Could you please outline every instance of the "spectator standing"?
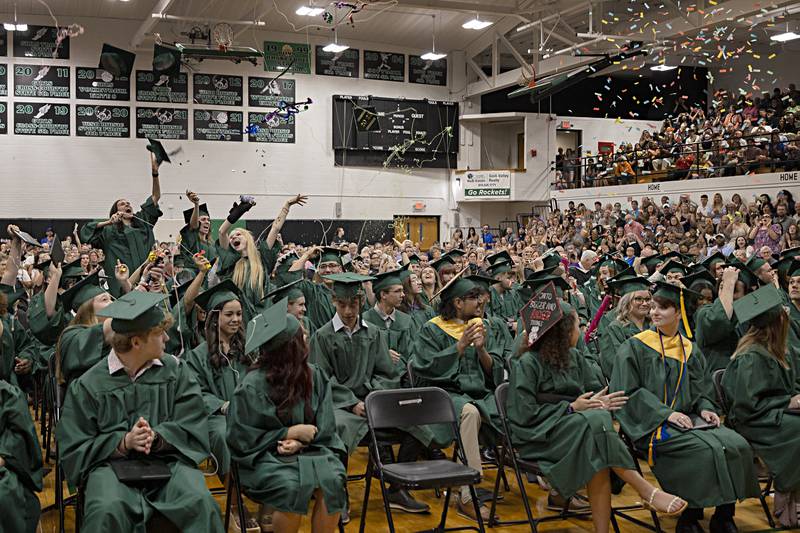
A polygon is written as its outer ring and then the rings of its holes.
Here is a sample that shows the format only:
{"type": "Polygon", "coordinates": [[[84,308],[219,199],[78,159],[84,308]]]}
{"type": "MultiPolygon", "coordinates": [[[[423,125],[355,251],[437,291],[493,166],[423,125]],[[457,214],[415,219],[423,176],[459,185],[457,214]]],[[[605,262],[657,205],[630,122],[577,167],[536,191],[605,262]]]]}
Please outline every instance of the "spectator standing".
{"type": "Polygon", "coordinates": [[[756,226],[752,228],[749,237],[753,241],[753,245],[756,250],[760,250],[763,246],[767,246],[776,254],[780,253],[781,247],[781,238],[783,230],[780,224],[773,223],[771,215],[765,214],[760,217],[756,226]]]}
{"type": "Polygon", "coordinates": [[[481,239],[484,244],[487,248],[492,246],[494,243],[494,236],[491,232],[488,225],[483,225],[481,232],[481,239]]]}

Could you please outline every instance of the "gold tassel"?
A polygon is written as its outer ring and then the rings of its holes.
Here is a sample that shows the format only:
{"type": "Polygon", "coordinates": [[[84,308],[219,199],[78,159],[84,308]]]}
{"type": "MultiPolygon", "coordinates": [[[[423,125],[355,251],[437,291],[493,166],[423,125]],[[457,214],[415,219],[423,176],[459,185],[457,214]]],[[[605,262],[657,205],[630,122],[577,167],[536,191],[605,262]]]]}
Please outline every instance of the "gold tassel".
{"type": "Polygon", "coordinates": [[[692,334],[688,320],[685,305],[684,292],[681,288],[680,295],[680,307],[683,324],[686,332],[687,338],[692,339],[692,334]]]}

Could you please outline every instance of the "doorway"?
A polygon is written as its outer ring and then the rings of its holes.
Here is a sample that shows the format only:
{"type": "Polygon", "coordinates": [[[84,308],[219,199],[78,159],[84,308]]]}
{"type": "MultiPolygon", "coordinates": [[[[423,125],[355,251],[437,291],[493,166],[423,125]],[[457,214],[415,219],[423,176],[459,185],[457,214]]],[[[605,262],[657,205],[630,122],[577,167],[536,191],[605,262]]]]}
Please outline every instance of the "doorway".
{"type": "Polygon", "coordinates": [[[562,171],[563,178],[569,183],[580,183],[582,164],[581,156],[583,155],[582,144],[582,131],[570,129],[556,129],[556,141],[557,153],[555,158],[556,162],[555,169],[562,171]]]}
{"type": "Polygon", "coordinates": [[[426,251],[439,240],[439,230],[440,216],[418,216],[394,215],[394,221],[395,239],[401,241],[408,239],[415,243],[421,251],[426,251]]]}

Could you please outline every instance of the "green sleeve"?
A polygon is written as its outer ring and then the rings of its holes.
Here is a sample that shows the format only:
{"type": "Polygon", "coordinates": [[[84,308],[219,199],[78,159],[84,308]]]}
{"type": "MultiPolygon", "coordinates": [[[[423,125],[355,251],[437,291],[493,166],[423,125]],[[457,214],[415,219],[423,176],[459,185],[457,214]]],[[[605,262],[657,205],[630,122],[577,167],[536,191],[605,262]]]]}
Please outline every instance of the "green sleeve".
{"type": "Polygon", "coordinates": [[[599,346],[599,361],[603,373],[607,378],[612,375],[614,366],[617,356],[617,351],[622,343],[627,339],[625,338],[626,328],[615,320],[598,338],[599,346]]]}
{"type": "Polygon", "coordinates": [[[74,326],[66,329],[62,335],[59,346],[60,372],[66,383],[69,383],[91,367],[90,361],[96,362],[101,358],[105,341],[102,323],[90,327],[74,326]]]}
{"type": "Polygon", "coordinates": [[[245,469],[254,469],[260,458],[266,453],[276,453],[277,442],[286,438],[288,429],[278,417],[274,404],[269,400],[265,383],[258,383],[257,380],[266,380],[264,372],[256,371],[247,376],[241,386],[237,388],[229,408],[226,439],[233,459],[245,469]]]}
{"type": "Polygon", "coordinates": [[[779,386],[784,380],[783,371],[777,362],[754,351],[746,351],[734,357],[725,372],[722,383],[726,398],[730,406],[728,416],[734,425],[743,424],[751,427],[768,428],[775,428],[781,425],[784,412],[791,399],[791,394],[779,386]]]}
{"type": "Polygon", "coordinates": [[[193,373],[195,378],[198,382],[206,409],[206,413],[210,415],[217,413],[225,401],[214,394],[212,390],[212,382],[213,378],[208,360],[208,352],[206,343],[205,342],[196,348],[186,353],[182,358],[193,373]]]}
{"type": "Polygon", "coordinates": [[[152,196],[148,196],[147,200],[140,206],[140,211],[135,215],[151,225],[155,225],[158,220],[163,214],[158,205],[154,203],[152,196]]]}
{"type": "Polygon", "coordinates": [[[44,291],[33,296],[30,303],[28,313],[29,326],[31,334],[37,339],[45,345],[52,346],[56,344],[60,335],[69,323],[69,319],[61,302],[57,301],[54,314],[48,318],[46,314],[44,299],[44,291]]]}
{"type": "Polygon", "coordinates": [[[353,392],[349,388],[338,382],[333,367],[331,359],[331,342],[326,333],[326,330],[320,329],[312,336],[310,344],[310,362],[315,365],[326,375],[331,386],[334,407],[344,409],[348,409],[356,405],[360,401],[353,392]]]}
{"type": "Polygon", "coordinates": [[[606,381],[601,371],[592,358],[588,357],[584,351],[573,348],[574,354],[574,358],[579,368],[582,382],[582,391],[592,391],[596,392],[602,390],[605,386],[606,381]]]}
{"type": "Polygon", "coordinates": [[[0,382],[0,455],[4,460],[7,468],[15,473],[25,486],[34,491],[42,491],[42,454],[35,428],[30,413],[25,395],[17,388],[7,383],[0,382]]]}
{"type": "Polygon", "coordinates": [[[541,381],[546,378],[541,375],[542,368],[533,358],[532,352],[526,352],[520,356],[512,359],[510,367],[509,386],[507,408],[507,412],[514,440],[518,442],[547,442],[548,433],[567,415],[569,402],[563,401],[556,403],[538,403],[537,396],[541,381]]]}
{"type": "Polygon", "coordinates": [[[698,310],[695,316],[695,338],[702,339],[703,345],[707,346],[722,342],[726,342],[736,335],[736,330],[737,322],[734,315],[730,320],[727,316],[720,300],[717,298],[713,303],[698,310]]]}
{"type": "Polygon", "coordinates": [[[417,338],[414,363],[415,374],[425,383],[435,386],[440,386],[446,390],[453,390],[454,386],[458,381],[460,357],[456,348],[456,342],[439,328],[433,324],[427,322],[422,328],[417,338]]]}
{"type": "Polygon", "coordinates": [[[89,244],[94,248],[105,250],[105,244],[106,236],[104,231],[108,226],[102,228],[98,227],[98,221],[91,221],[83,226],[80,231],[80,238],[82,243],[89,244]]]}
{"type": "Polygon", "coordinates": [[[400,375],[397,368],[393,362],[389,353],[388,341],[387,340],[388,333],[379,330],[379,334],[376,338],[373,348],[373,352],[376,360],[373,374],[370,379],[370,390],[380,390],[400,388],[400,375]]]}
{"type": "Polygon", "coordinates": [[[693,345],[693,349],[687,365],[690,382],[690,390],[695,397],[693,406],[690,411],[699,415],[704,410],[712,411],[716,413],[719,409],[716,404],[715,395],[711,374],[707,369],[706,357],[697,345],[693,345]]]}
{"type": "Polygon", "coordinates": [[[266,240],[263,239],[258,242],[258,250],[260,254],[265,273],[268,279],[269,278],[277,262],[277,259],[280,254],[281,246],[277,239],[271,248],[267,246],[266,240]]]}
{"type": "Polygon", "coordinates": [[[621,345],[618,354],[610,382],[609,392],[624,391],[629,400],[621,410],[617,411],[616,416],[626,434],[636,441],[649,435],[665,422],[673,411],[667,406],[652,392],[648,389],[647,376],[641,376],[638,359],[643,349],[637,339],[632,338],[621,345]]]}
{"type": "Polygon", "coordinates": [[[337,432],[334,411],[334,405],[332,399],[332,390],[330,384],[326,382],[323,374],[312,367],[314,390],[318,392],[319,396],[317,403],[315,414],[315,424],[318,431],[312,443],[321,446],[328,448],[334,451],[341,457],[346,456],[346,449],[337,432]]]}

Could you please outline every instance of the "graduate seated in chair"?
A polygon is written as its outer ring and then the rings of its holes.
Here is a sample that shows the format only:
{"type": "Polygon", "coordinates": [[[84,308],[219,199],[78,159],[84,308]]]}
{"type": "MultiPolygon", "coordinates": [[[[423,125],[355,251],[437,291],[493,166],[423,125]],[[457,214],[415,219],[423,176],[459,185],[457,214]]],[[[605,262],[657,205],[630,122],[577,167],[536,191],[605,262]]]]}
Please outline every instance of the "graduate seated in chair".
{"type": "MultiPolygon", "coordinates": [[[[400,388],[400,374],[390,355],[385,333],[360,317],[365,298],[361,283],[375,279],[368,276],[350,273],[327,275],[333,282],[333,303],[337,311],[332,319],[316,331],[311,340],[311,361],[321,369],[330,379],[337,431],[344,442],[348,455],[353,453],[367,434],[368,430],[364,400],[372,390],[400,388]]],[[[426,428],[413,428],[399,433],[402,440],[396,462],[414,462],[432,440],[434,434],[426,428]]],[[[417,501],[404,489],[389,488],[389,504],[392,508],[414,513],[422,513],[430,510],[428,505],[417,501]]]]}
{"type": "MultiPolygon", "coordinates": [[[[460,431],[469,467],[482,473],[482,462],[478,437],[482,429],[484,438],[491,439],[501,426],[493,395],[496,387],[503,381],[505,345],[497,341],[487,320],[482,319],[486,288],[473,281],[463,278],[464,271],[460,271],[440,292],[439,315],[425,324],[419,332],[414,362],[415,386],[438,386],[448,392],[454,403],[456,413],[460,418],[460,431]]],[[[468,487],[461,487],[461,497],[456,500],[458,514],[477,522],[468,487]]],[[[446,428],[435,435],[435,442],[447,441],[450,432],[446,428]]],[[[489,508],[483,504],[480,508],[483,520],[488,520],[489,508]]]]}
{"type": "Polygon", "coordinates": [[[42,455],[33,421],[30,414],[25,394],[18,388],[5,381],[0,381],[0,501],[4,510],[1,529],[5,531],[24,533],[32,533],[37,531],[40,513],[40,502],[35,492],[42,491],[42,455]]]}
{"type": "Polygon", "coordinates": [[[202,474],[195,466],[209,456],[208,423],[200,389],[189,367],[163,351],[171,318],[164,314],[163,294],[135,291],[127,294],[99,312],[111,319],[112,347],[108,354],[69,386],[60,422],[56,430],[64,471],[71,485],[84,487],[85,506],[81,529],[85,532],[121,531],[143,533],[149,520],[158,513],[184,532],[219,532],[223,530],[219,508],[207,488],[202,474]],[[147,480],[136,476],[146,469],[151,474],[147,480]]]}
{"type": "Polygon", "coordinates": [[[612,374],[609,391],[624,391],[629,401],[616,413],[622,429],[629,436],[638,450],[647,453],[650,466],[661,486],[668,492],[678,495],[689,503],[678,521],[676,533],[699,533],[703,531],[700,522],[705,507],[717,507],[710,523],[712,533],[733,533],[738,531],[734,521],[736,501],[758,496],[759,490],[755,473],[752,450],[744,438],[730,429],[722,427],[713,402],[711,377],[707,371],[705,357],[693,342],[678,331],[681,323],[689,330],[683,302],[692,297],[689,291],[674,285],[659,282],[652,298],[650,316],[654,329],[637,334],[621,345],[612,374]]]}
{"type": "Polygon", "coordinates": [[[537,311],[540,320],[529,319],[536,332],[526,338],[521,352],[512,358],[507,406],[512,441],[521,458],[537,462],[548,481],[563,497],[572,498],[582,487],[587,486],[595,532],[608,533],[611,508],[610,470],[633,487],[651,509],[668,514],[679,514],[688,505],[682,499],[659,490],[643,478],[636,470],[628,449],[613,428],[612,412],[623,406],[627,399],[622,392],[608,394],[602,383],[602,376],[576,348],[581,335],[577,312],[568,304],[559,300],[553,286],[540,289],[535,296],[538,310],[550,310],[552,318],[543,323],[541,311],[537,311]]]}
{"type": "Polygon", "coordinates": [[[766,465],[775,482],[775,511],[782,523],[787,526],[793,523],[786,518],[794,518],[794,526],[797,521],[797,509],[783,509],[781,502],[793,501],[791,495],[800,490],[800,469],[795,465],[800,449],[800,390],[797,383],[797,361],[788,356],[787,345],[789,318],[783,307],[778,289],[770,284],[735,302],[734,309],[739,320],[749,323],[749,330],[741,339],[732,359],[723,376],[722,384],[729,407],[727,421],[730,426],[746,438],[766,465]],[[784,514],[794,513],[794,517],[783,518],[784,514]]]}
{"type": "Polygon", "coordinates": [[[331,387],[327,377],[318,367],[308,364],[309,350],[300,322],[287,312],[287,298],[272,306],[248,325],[249,336],[245,352],[258,354],[256,368],[243,378],[232,399],[228,416],[228,443],[234,461],[238,464],[241,482],[245,494],[263,504],[260,521],[264,530],[266,512],[275,509],[270,523],[274,531],[282,533],[297,532],[313,497],[315,501],[311,522],[313,533],[333,532],[346,505],[346,473],[341,459],[347,452],[337,433],[331,387]]]}
{"type": "Polygon", "coordinates": [[[363,318],[371,325],[384,332],[387,337],[390,355],[400,374],[405,374],[407,362],[413,356],[415,328],[411,317],[398,309],[403,301],[405,295],[401,275],[406,270],[395,270],[376,275],[376,281],[372,283],[372,288],[375,298],[375,306],[364,313],[363,318]]]}

